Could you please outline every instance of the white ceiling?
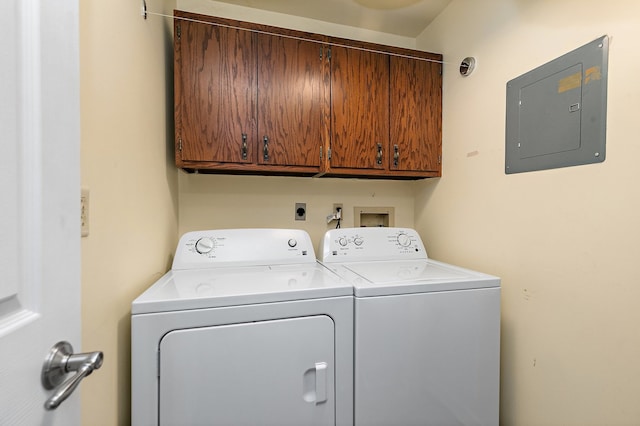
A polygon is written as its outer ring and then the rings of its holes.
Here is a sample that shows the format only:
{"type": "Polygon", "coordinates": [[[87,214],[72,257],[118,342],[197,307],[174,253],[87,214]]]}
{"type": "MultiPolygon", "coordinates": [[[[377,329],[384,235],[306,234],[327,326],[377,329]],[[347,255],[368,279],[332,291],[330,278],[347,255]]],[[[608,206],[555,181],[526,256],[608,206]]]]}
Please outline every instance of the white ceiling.
{"type": "Polygon", "coordinates": [[[223,2],[263,10],[281,13],[376,31],[414,38],[418,36],[439,13],[449,4],[452,0],[217,0],[223,2]]]}

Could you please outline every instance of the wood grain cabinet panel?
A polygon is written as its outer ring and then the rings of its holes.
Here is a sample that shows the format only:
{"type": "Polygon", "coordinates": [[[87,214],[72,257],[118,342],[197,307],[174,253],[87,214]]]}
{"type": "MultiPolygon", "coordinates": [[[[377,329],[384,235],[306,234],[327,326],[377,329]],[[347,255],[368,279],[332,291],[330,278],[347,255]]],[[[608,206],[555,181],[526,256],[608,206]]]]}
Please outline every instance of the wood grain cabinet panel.
{"type": "Polygon", "coordinates": [[[389,47],[386,52],[381,46],[354,42],[352,47],[331,47],[331,112],[332,116],[331,159],[327,174],[331,175],[410,179],[441,176],[441,132],[442,94],[441,55],[389,47]]]}
{"type": "Polygon", "coordinates": [[[387,54],[337,46],[331,46],[331,103],[332,129],[330,166],[332,170],[341,168],[354,169],[385,169],[388,159],[389,115],[389,59],[387,54]]]}
{"type": "Polygon", "coordinates": [[[323,140],[322,113],[324,90],[322,53],[324,48],[321,43],[266,34],[258,34],[258,134],[261,139],[261,152],[258,156],[258,163],[263,164],[320,167],[320,150],[323,140]]]}
{"type": "Polygon", "coordinates": [[[390,162],[389,167],[391,171],[428,172],[440,173],[441,167],[441,130],[442,98],[440,64],[429,59],[392,56],[390,60],[390,90],[391,94],[390,109],[391,130],[390,135],[390,162]]]}
{"type": "Polygon", "coordinates": [[[253,154],[251,144],[245,144],[247,140],[255,141],[257,136],[256,115],[257,74],[256,69],[256,38],[254,33],[231,28],[184,20],[176,20],[175,37],[175,106],[177,150],[176,159],[179,166],[186,162],[252,163],[253,154]]]}
{"type": "Polygon", "coordinates": [[[322,60],[323,42],[310,39],[268,33],[269,28],[225,19],[176,11],[175,30],[175,91],[176,165],[189,171],[233,173],[313,175],[319,173],[321,162],[321,149],[328,132],[324,123],[326,74],[329,68],[322,60]]]}

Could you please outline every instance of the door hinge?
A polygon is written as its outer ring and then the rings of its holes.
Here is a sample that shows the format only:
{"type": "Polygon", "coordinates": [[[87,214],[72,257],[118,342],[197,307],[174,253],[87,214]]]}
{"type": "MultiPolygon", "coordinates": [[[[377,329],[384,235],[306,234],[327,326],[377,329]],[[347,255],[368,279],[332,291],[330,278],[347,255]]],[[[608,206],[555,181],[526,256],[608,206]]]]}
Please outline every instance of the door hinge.
{"type": "Polygon", "coordinates": [[[178,140],[178,151],[182,151],[182,140],[180,137],[178,140]]]}
{"type": "Polygon", "coordinates": [[[176,35],[177,39],[180,39],[181,37],[181,25],[178,23],[176,27],[176,35]]]}
{"type": "Polygon", "coordinates": [[[327,157],[330,161],[331,157],[331,151],[330,147],[327,151],[327,157]]]}

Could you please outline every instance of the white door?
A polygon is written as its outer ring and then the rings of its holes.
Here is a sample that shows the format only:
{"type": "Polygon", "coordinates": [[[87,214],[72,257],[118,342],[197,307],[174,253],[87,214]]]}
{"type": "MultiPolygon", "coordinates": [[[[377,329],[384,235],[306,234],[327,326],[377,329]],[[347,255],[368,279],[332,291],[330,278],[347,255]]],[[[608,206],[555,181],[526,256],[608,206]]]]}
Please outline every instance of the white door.
{"type": "Polygon", "coordinates": [[[44,403],[54,392],[43,389],[40,377],[43,363],[51,347],[60,340],[69,341],[76,350],[80,350],[79,169],[79,107],[78,0],[1,0],[0,5],[0,53],[0,303],[0,425],[75,425],[80,423],[78,391],[54,410],[45,410],[44,403]]]}

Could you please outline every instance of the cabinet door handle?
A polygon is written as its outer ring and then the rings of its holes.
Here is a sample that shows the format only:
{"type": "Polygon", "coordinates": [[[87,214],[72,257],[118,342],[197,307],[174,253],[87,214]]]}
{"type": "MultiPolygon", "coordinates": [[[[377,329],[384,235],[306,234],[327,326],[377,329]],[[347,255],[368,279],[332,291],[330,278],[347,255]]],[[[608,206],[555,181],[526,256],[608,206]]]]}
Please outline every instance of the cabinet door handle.
{"type": "Polygon", "coordinates": [[[382,163],[382,154],[383,156],[382,149],[382,145],[383,144],[379,143],[377,145],[377,150],[376,161],[378,165],[381,165],[382,163]]]}
{"type": "Polygon", "coordinates": [[[269,140],[267,136],[265,135],[263,138],[263,157],[264,161],[269,161],[269,150],[268,146],[269,140]]]}
{"type": "Polygon", "coordinates": [[[394,153],[393,157],[394,161],[394,166],[397,167],[398,167],[399,157],[399,150],[398,145],[394,145],[394,153]]]}
{"type": "Polygon", "coordinates": [[[246,133],[242,133],[242,144],[241,151],[242,159],[245,160],[247,159],[247,135],[246,133]]]}

